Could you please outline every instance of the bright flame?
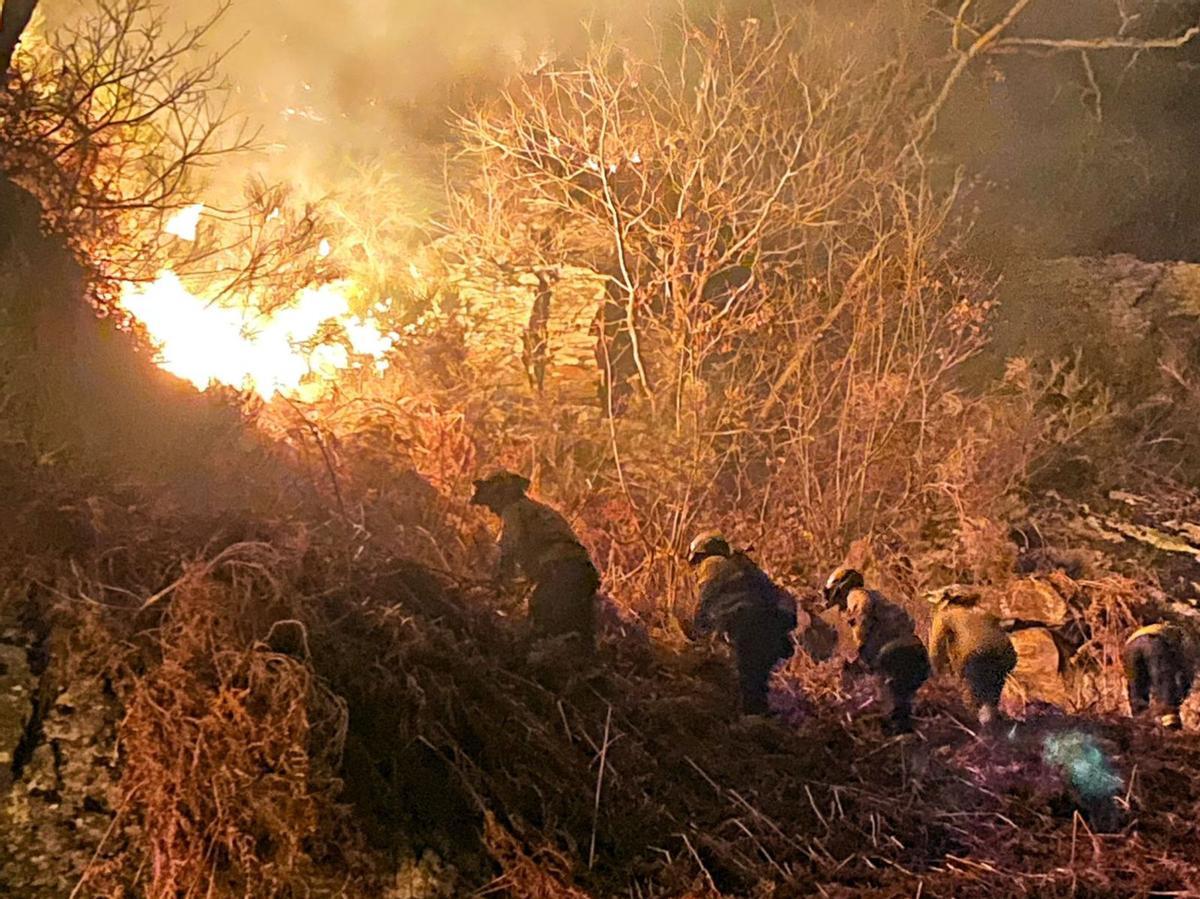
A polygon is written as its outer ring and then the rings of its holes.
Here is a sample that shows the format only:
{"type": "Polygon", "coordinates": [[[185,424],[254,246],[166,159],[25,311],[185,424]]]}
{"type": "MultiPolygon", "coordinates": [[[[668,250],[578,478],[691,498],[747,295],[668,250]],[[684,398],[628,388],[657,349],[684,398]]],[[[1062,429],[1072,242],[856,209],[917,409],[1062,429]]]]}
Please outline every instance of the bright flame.
{"type": "Polygon", "coordinates": [[[204,300],[190,292],[174,272],[166,270],[151,284],[125,283],[118,304],[142,323],[158,350],[157,365],[203,390],[213,383],[255,391],[265,399],[280,394],[314,399],[338,373],[354,364],[351,354],[373,357],[377,371],[387,368],[386,354],[392,349],[393,339],[382,332],[375,318],[352,315],[344,281],[301,290],[292,303],[267,314],[255,306],[234,307],[204,300]],[[338,342],[311,343],[327,327],[342,333],[350,349],[338,342]]]}
{"type": "Polygon", "coordinates": [[[164,227],[165,232],[186,241],[195,241],[197,228],[201,216],[205,208],[203,204],[194,204],[177,211],[166,223],[164,227]]]}

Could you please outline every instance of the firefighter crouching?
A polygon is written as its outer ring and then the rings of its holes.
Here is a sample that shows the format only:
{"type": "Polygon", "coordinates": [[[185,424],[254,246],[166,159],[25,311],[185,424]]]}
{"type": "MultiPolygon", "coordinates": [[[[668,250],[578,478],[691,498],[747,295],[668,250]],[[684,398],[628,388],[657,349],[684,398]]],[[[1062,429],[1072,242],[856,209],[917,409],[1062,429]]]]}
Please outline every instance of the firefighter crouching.
{"type": "Polygon", "coordinates": [[[929,596],[935,607],[929,642],[934,668],[940,673],[949,672],[966,682],[977,712],[979,723],[986,728],[999,718],[999,703],[1005,681],[1017,664],[1017,655],[1011,640],[996,616],[978,607],[979,596],[968,588],[948,587],[929,596]]]}
{"type": "Polygon", "coordinates": [[[742,551],[733,551],[727,540],[717,532],[699,535],[690,545],[688,562],[694,569],[700,597],[698,609],[690,630],[693,637],[717,632],[728,638],[733,648],[738,674],[741,709],[744,714],[766,714],[768,710],[768,689],[771,672],[778,663],[791,657],[794,651],[791,634],[797,623],[795,600],[777,585],[742,551]]]}
{"type": "Polygon", "coordinates": [[[1157,704],[1160,723],[1167,729],[1181,729],[1180,709],[1191,690],[1194,678],[1194,647],[1181,627],[1165,622],[1144,626],[1131,634],[1122,650],[1122,661],[1128,685],[1128,693],[1132,714],[1138,716],[1148,710],[1152,701],[1157,704]]]}
{"type": "Polygon", "coordinates": [[[827,607],[836,607],[842,610],[850,628],[858,663],[871,673],[881,677],[889,707],[885,728],[894,733],[910,732],[912,728],[912,707],[914,696],[930,675],[930,662],[925,646],[916,635],[914,622],[908,612],[876,591],[866,589],[862,574],[856,570],[842,567],[831,574],[825,585],[824,594],[827,607]]]}
{"type": "Polygon", "coordinates": [[[476,482],[471,504],[484,506],[500,517],[502,524],[499,573],[502,579],[510,579],[520,572],[534,585],[529,604],[530,617],[535,634],[541,637],[577,635],[589,649],[595,641],[596,595],[601,580],[586,551],[563,516],[551,508],[528,497],[529,480],[512,472],[502,471],[476,482]]]}

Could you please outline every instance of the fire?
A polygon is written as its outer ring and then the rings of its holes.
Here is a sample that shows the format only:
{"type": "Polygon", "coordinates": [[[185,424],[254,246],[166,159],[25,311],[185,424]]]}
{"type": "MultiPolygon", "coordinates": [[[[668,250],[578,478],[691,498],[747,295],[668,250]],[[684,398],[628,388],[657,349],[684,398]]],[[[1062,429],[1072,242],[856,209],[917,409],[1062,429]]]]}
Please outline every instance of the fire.
{"type": "Polygon", "coordinates": [[[193,294],[173,271],[163,270],[151,284],[125,283],[118,304],[143,325],[157,352],[157,365],[203,390],[214,383],[256,392],[266,400],[278,394],[312,400],[325,392],[341,371],[360,364],[355,357],[370,357],[380,372],[387,367],[386,355],[392,348],[395,336],[383,332],[376,318],[353,315],[347,293],[352,286],[345,280],[303,290],[288,305],[268,313],[252,304],[234,306],[193,294]],[[343,342],[326,338],[327,334],[341,335],[343,342]]]}
{"type": "Polygon", "coordinates": [[[164,227],[165,233],[172,235],[182,240],[193,242],[196,238],[197,226],[205,208],[203,204],[194,204],[183,208],[174,214],[166,223],[164,227]]]}

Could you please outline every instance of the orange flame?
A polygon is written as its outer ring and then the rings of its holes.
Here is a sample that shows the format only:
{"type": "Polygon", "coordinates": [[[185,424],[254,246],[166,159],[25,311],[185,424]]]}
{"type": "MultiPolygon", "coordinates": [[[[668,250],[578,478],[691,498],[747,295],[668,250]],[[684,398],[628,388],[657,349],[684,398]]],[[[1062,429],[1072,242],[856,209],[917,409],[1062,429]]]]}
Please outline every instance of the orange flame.
{"type": "Polygon", "coordinates": [[[252,305],[234,306],[204,299],[190,292],[175,273],[164,269],[151,284],[125,283],[118,304],[143,325],[157,351],[157,365],[203,390],[215,383],[256,392],[266,400],[278,394],[312,400],[326,392],[341,371],[362,364],[353,357],[371,357],[377,370],[384,371],[396,335],[383,333],[376,318],[352,315],[345,281],[302,290],[289,305],[267,313],[252,305]],[[346,342],[313,342],[324,329],[341,335],[346,342]]]}

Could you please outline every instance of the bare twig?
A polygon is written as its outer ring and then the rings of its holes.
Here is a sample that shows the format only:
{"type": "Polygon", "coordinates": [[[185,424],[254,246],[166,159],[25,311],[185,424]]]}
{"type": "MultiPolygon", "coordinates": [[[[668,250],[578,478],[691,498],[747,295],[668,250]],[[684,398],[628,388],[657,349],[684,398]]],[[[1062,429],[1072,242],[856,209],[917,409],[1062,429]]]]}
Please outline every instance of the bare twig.
{"type": "MultiPolygon", "coordinates": [[[[1017,0],[1001,18],[979,36],[965,51],[961,52],[954,66],[944,81],[934,101],[917,121],[913,131],[911,141],[905,151],[915,151],[929,137],[937,117],[949,98],[954,88],[972,62],[998,40],[999,38],[1028,7],[1033,0],[1017,0]]],[[[965,12],[965,5],[960,13],[965,12]]]]}
{"type": "Polygon", "coordinates": [[[589,845],[588,864],[589,871],[594,867],[598,824],[605,769],[607,765],[607,755],[612,715],[612,707],[610,703],[606,716],[604,735],[599,758],[593,808],[591,837],[589,845]]]}

